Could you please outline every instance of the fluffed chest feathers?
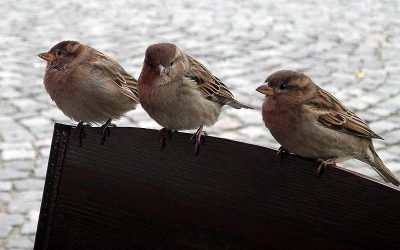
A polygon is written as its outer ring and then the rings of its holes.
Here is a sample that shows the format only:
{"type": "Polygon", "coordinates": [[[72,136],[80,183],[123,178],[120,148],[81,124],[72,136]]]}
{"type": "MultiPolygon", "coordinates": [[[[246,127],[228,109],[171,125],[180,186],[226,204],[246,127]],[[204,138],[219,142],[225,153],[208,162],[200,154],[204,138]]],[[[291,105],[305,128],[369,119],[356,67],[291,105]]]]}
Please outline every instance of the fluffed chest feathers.
{"type": "Polygon", "coordinates": [[[159,85],[159,86],[146,89],[146,86],[142,86],[142,89],[139,89],[139,94],[141,99],[141,103],[143,107],[154,120],[162,126],[167,128],[180,130],[183,129],[192,129],[197,128],[202,125],[212,125],[217,119],[220,113],[221,105],[204,98],[199,90],[189,86],[174,86],[171,84],[167,85],[159,85]]]}
{"type": "Polygon", "coordinates": [[[158,85],[157,87],[145,85],[141,86],[139,84],[139,94],[141,101],[142,106],[153,109],[168,107],[172,107],[178,98],[177,93],[177,88],[171,85],[158,85]]]}
{"type": "Polygon", "coordinates": [[[277,105],[273,103],[272,104],[268,102],[264,102],[262,115],[266,126],[270,131],[273,136],[278,140],[283,140],[287,137],[296,134],[302,124],[301,123],[302,119],[301,118],[301,108],[296,106],[286,107],[277,105]]]}
{"type": "Polygon", "coordinates": [[[63,95],[67,92],[69,92],[67,88],[70,83],[70,79],[69,78],[70,72],[64,71],[59,71],[53,70],[55,71],[50,71],[46,72],[44,79],[44,84],[47,91],[53,100],[59,99],[63,95]]]}

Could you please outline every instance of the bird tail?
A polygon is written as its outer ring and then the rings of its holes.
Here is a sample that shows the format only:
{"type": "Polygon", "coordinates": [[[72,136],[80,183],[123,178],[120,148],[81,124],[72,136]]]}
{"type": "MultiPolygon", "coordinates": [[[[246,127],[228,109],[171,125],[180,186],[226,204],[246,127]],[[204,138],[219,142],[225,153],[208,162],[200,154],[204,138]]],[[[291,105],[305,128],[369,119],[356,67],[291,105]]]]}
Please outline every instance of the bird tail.
{"type": "Polygon", "coordinates": [[[369,147],[368,157],[368,161],[367,163],[371,165],[377,173],[381,176],[384,181],[389,182],[397,186],[400,186],[400,182],[395,176],[385,165],[378,155],[375,151],[375,150],[371,143],[369,147]],[[374,156],[372,158],[369,153],[369,152],[374,156]]]}
{"type": "Polygon", "coordinates": [[[234,99],[233,99],[228,102],[226,104],[236,109],[240,109],[242,108],[249,109],[253,109],[253,107],[243,104],[238,101],[234,99]]]}

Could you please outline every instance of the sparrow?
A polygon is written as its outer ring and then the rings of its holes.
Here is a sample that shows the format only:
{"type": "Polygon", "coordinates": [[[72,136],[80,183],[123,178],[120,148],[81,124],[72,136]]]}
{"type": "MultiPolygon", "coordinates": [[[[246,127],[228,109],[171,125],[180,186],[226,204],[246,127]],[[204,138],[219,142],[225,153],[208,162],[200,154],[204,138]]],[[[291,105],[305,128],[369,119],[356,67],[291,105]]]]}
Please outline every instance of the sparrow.
{"type": "Polygon", "coordinates": [[[149,46],[145,53],[145,57],[138,83],[138,91],[142,106],[149,116],[164,128],[159,131],[159,137],[161,144],[161,148],[164,148],[166,139],[170,139],[172,131],[193,129],[198,128],[195,134],[191,137],[190,142],[194,144],[196,156],[198,154],[200,145],[204,143],[204,136],[207,134],[203,130],[203,126],[211,126],[216,122],[221,112],[221,109],[225,104],[237,109],[245,108],[252,109],[236,100],[225,84],[219,79],[209,72],[209,70],[199,62],[190,56],[186,54],[175,45],[170,43],[160,43],[149,46]]]}
{"type": "Polygon", "coordinates": [[[60,110],[67,116],[74,120],[79,122],[76,131],[79,135],[80,143],[84,135],[82,127],[84,123],[90,124],[103,124],[102,129],[103,135],[101,141],[103,144],[108,130],[108,126],[112,125],[111,120],[119,118],[128,111],[135,109],[139,101],[137,89],[137,80],[127,73],[120,64],[110,57],[93,48],[75,41],[62,41],[57,44],[47,52],[41,53],[38,56],[47,62],[44,78],[44,86],[52,99],[60,110]]]}
{"type": "Polygon", "coordinates": [[[354,158],[368,164],[374,168],[384,181],[399,186],[400,182],[395,176],[385,165],[376,152],[372,142],[372,138],[383,139],[370,129],[366,123],[334,97],[314,83],[307,75],[289,70],[282,70],[274,73],[267,78],[263,85],[259,86],[256,90],[266,96],[262,106],[262,115],[265,125],[269,130],[274,138],[282,145],[281,151],[289,151],[306,158],[316,159],[319,164],[318,172],[325,167],[347,159],[354,158]]]}

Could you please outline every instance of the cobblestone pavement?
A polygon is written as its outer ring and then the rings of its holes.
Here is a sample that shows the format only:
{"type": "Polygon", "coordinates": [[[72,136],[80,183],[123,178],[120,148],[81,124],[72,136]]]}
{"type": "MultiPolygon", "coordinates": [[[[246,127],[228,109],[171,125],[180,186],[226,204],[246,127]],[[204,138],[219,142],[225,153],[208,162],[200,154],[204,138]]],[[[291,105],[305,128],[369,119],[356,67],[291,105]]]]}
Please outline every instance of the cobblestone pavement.
{"type": "MultiPolygon", "coordinates": [[[[0,249],[31,249],[33,245],[54,121],[71,123],[55,106],[45,91],[42,81],[45,63],[35,55],[46,50],[60,40],[73,39],[92,46],[114,57],[135,77],[139,75],[145,49],[150,44],[163,41],[173,42],[205,64],[210,70],[227,84],[238,99],[257,108],[253,110],[237,110],[225,107],[219,122],[207,131],[212,135],[277,148],[277,144],[263,126],[260,113],[262,96],[254,90],[272,72],[279,69],[290,69],[302,71],[308,74],[321,86],[329,91],[368,122],[373,130],[384,137],[385,141],[375,140],[375,146],[388,167],[400,175],[400,22],[399,15],[400,5],[398,1],[319,1],[315,0],[301,1],[278,0],[268,1],[170,1],[166,2],[153,0],[131,1],[109,1],[87,0],[82,3],[70,0],[48,1],[20,1],[2,0],[0,4],[0,107],[0,249]]],[[[140,107],[116,123],[120,126],[135,126],[159,128],[140,107]]],[[[361,162],[351,161],[345,165],[365,174],[375,176],[375,172],[361,162]]]]}

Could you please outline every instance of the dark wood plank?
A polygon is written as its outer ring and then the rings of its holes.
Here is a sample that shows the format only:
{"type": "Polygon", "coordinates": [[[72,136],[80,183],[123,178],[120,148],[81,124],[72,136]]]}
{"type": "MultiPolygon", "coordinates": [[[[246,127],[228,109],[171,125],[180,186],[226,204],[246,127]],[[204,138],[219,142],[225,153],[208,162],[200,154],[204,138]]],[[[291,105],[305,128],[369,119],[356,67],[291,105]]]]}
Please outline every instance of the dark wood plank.
{"type": "Polygon", "coordinates": [[[56,124],[55,131],[35,245],[35,249],[234,249],[305,248],[342,249],[367,248],[395,248],[400,246],[400,194],[399,189],[340,168],[329,168],[322,177],[317,177],[313,162],[291,155],[282,164],[275,161],[276,151],[263,147],[207,136],[205,145],[198,156],[194,155],[192,146],[188,144],[190,134],[174,133],[164,151],[160,151],[156,137],[157,131],[139,128],[112,128],[104,145],[100,145],[97,127],[86,129],[86,135],[81,148],[70,134],[71,126],[56,124]],[[65,135],[60,143],[59,135],[65,135]]]}

